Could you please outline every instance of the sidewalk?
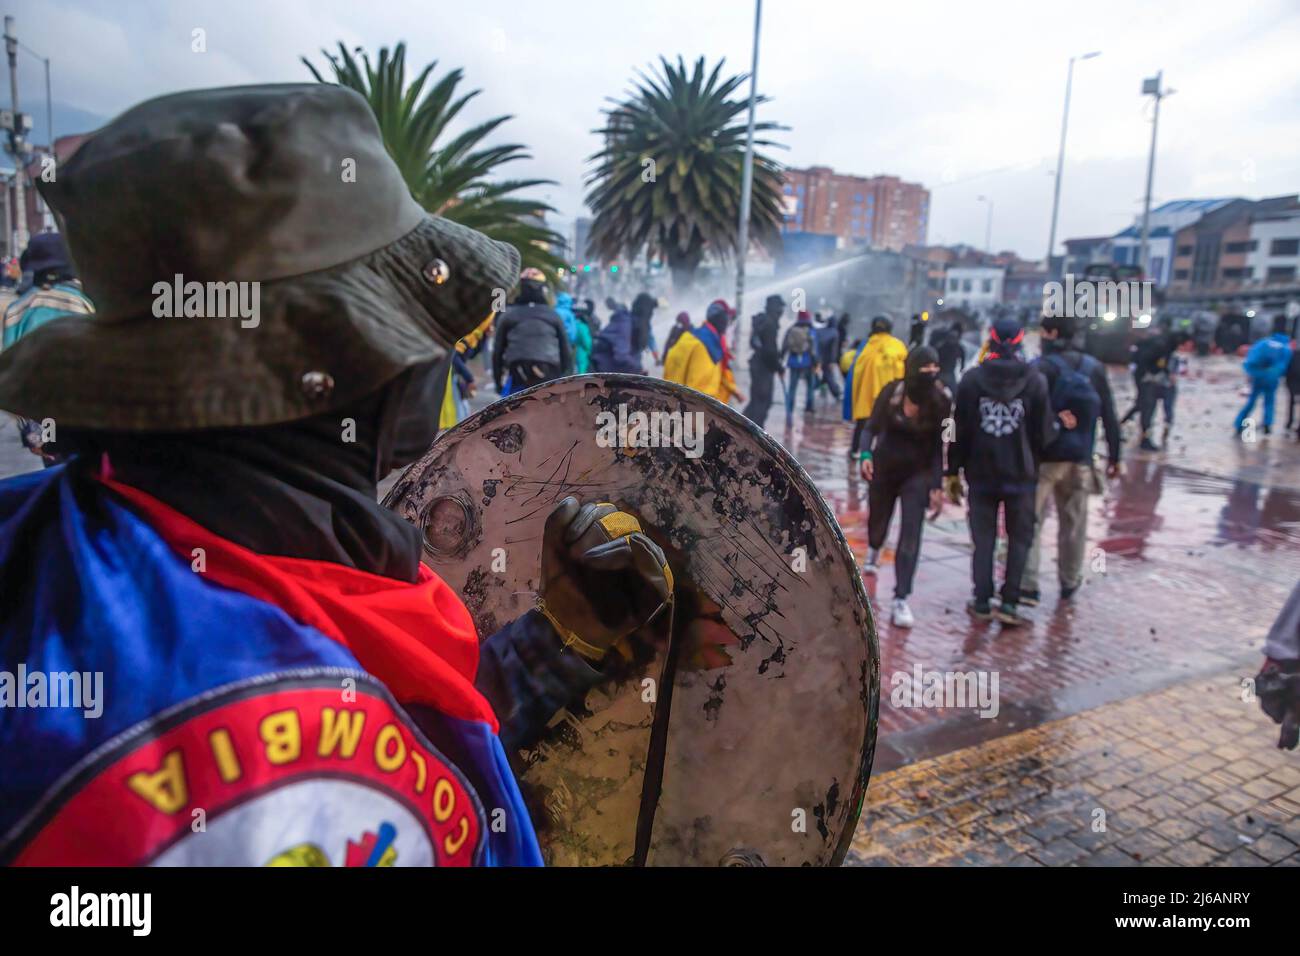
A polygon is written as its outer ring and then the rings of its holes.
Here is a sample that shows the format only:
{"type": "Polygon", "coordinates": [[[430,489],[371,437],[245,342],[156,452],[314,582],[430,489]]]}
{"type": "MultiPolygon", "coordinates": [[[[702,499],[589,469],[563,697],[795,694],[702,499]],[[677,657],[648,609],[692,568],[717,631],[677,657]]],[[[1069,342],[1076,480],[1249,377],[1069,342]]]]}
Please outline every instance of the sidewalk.
{"type": "Polygon", "coordinates": [[[861,821],[845,865],[1027,865],[1130,866],[1139,865],[1300,866],[1300,753],[1276,750],[1277,729],[1244,694],[1234,674],[1226,674],[1123,701],[872,777],[861,821]]]}

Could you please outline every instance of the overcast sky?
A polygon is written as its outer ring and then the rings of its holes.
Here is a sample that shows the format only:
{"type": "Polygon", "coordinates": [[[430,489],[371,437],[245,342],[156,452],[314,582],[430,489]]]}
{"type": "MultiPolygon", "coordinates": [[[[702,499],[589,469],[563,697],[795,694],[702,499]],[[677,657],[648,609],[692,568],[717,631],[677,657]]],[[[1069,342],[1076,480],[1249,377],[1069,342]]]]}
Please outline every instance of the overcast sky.
{"type": "MultiPolygon", "coordinates": [[[[1039,259],[1046,246],[1067,61],[1071,55],[1100,49],[1102,57],[1077,64],[1058,238],[1116,232],[1140,213],[1150,132],[1150,100],[1139,95],[1141,80],[1161,69],[1175,94],[1162,105],[1154,201],[1191,197],[1276,195],[1300,190],[1300,4],[1293,0],[1087,0],[1083,2],[766,0],[758,88],[771,99],[758,116],[788,125],[777,159],[798,166],[820,164],[856,174],[892,173],[932,189],[931,242],[984,244],[986,195],[993,201],[992,245],[1039,259]]],[[[732,72],[750,68],[753,0],[502,0],[471,2],[436,0],[8,0],[20,41],[52,60],[56,133],[109,117],[141,99],[185,88],[311,79],[298,59],[341,41],[370,50],[405,39],[409,63],[464,67],[468,83],[484,91],[465,112],[472,122],[509,112],[502,138],[527,144],[535,157],[510,173],[557,180],[544,194],[559,211],[561,232],[582,209],[584,173],[605,98],[625,91],[635,72],[661,55],[726,59],[732,72]],[[207,30],[207,53],[191,53],[191,30],[207,30]]],[[[44,119],[44,81],[40,62],[20,54],[22,107],[44,119]]]]}

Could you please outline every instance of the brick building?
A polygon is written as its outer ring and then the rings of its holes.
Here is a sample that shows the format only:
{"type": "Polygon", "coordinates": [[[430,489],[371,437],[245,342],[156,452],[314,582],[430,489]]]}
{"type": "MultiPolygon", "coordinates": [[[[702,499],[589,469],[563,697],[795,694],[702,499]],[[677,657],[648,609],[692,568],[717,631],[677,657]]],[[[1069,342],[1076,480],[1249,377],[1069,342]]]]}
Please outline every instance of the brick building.
{"type": "Polygon", "coordinates": [[[904,182],[894,176],[863,177],[836,173],[829,167],[815,166],[804,169],[787,169],[784,173],[784,232],[835,236],[839,247],[850,248],[857,246],[898,251],[909,245],[923,245],[927,234],[930,194],[921,184],[904,182]]]}
{"type": "Polygon", "coordinates": [[[1169,289],[1174,292],[1209,291],[1221,293],[1294,284],[1300,259],[1300,198],[1292,194],[1255,201],[1234,199],[1175,232],[1173,246],[1173,268],[1169,289]]]}

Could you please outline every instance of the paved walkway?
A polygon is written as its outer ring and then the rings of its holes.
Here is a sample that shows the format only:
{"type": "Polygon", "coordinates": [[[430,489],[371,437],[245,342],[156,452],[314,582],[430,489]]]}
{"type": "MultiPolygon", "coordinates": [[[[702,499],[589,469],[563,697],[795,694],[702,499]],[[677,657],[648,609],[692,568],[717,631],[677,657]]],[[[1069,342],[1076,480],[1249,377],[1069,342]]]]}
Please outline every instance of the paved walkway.
{"type": "Polygon", "coordinates": [[[1045,865],[1120,866],[1149,865],[1231,866],[1300,865],[1300,756],[1276,749],[1277,728],[1248,700],[1232,674],[1225,674],[1130,699],[872,777],[862,818],[845,865],[1045,865]]]}

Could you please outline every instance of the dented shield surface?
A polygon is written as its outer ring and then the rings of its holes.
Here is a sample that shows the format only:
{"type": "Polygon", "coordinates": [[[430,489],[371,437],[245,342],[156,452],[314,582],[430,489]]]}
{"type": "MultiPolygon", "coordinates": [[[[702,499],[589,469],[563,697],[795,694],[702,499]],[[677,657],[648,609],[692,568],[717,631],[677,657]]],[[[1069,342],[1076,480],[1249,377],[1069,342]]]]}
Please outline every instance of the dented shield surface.
{"type": "Polygon", "coordinates": [[[642,376],[592,375],[561,379],[508,397],[443,433],[395,485],[384,502],[425,531],[425,562],[462,596],[484,638],[535,606],[544,518],[564,496],[609,502],[634,514],[668,556],[677,581],[674,607],[615,647],[603,667],[608,679],[554,719],[540,743],[512,757],[548,863],[555,865],[836,865],[845,855],[860,810],[874,751],[880,682],[878,645],[868,603],[853,557],[830,510],[800,466],[768,436],[733,410],[693,390],[642,376]]]}

